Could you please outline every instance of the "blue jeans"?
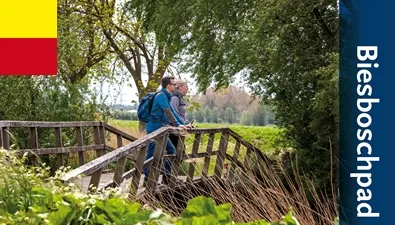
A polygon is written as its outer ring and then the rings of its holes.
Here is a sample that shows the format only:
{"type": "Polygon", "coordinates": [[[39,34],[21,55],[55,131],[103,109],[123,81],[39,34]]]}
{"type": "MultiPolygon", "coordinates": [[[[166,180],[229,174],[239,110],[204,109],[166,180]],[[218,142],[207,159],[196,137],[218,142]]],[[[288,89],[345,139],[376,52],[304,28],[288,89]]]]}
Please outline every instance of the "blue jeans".
{"type": "MultiPolygon", "coordinates": [[[[148,146],[146,155],[145,160],[147,160],[152,157],[153,157],[155,150],[156,143],[155,142],[151,142],[148,146]]],[[[164,169],[162,169],[162,171],[166,177],[167,176],[170,177],[171,173],[171,164],[170,160],[166,159],[165,161],[164,159],[164,169]]],[[[169,154],[175,154],[176,150],[169,138],[167,138],[166,153],[169,154]]],[[[148,177],[149,173],[149,167],[148,167],[144,169],[145,178],[146,177],[148,177]]]]}

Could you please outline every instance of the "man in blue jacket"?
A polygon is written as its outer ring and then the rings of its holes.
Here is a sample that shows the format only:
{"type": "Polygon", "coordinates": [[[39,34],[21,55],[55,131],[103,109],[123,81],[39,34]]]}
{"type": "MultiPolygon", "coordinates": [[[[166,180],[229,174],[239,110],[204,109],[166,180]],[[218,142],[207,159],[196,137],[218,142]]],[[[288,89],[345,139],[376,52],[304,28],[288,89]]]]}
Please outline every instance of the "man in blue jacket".
{"type": "MultiPolygon", "coordinates": [[[[167,126],[172,126],[181,128],[185,130],[187,126],[190,127],[190,125],[185,125],[184,123],[174,111],[170,105],[170,99],[172,94],[175,90],[175,77],[164,77],[161,81],[162,88],[158,94],[154,98],[150,117],[146,127],[146,132],[148,134],[162,127],[167,126]]],[[[165,159],[164,164],[164,173],[163,179],[164,183],[168,183],[171,173],[171,165],[169,161],[165,159]]],[[[146,160],[153,157],[155,149],[155,142],[153,142],[148,145],[147,152],[145,159],[146,160]]],[[[169,139],[167,140],[166,153],[169,154],[175,154],[176,150],[172,143],[169,139]]],[[[144,169],[145,179],[147,179],[149,174],[149,168],[144,169]]]]}

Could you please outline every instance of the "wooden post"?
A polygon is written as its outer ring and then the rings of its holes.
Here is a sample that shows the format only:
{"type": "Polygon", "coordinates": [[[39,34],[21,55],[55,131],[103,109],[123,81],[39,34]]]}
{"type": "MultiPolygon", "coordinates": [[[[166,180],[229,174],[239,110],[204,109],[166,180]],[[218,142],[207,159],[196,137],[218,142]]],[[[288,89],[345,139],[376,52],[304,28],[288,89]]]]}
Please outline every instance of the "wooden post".
{"type": "MultiPolygon", "coordinates": [[[[106,143],[105,131],[105,127],[103,125],[101,121],[99,128],[100,140],[100,144],[102,144],[104,146],[106,143]]],[[[105,154],[106,154],[106,150],[104,149],[100,150],[98,150],[99,155],[97,156],[99,157],[105,154]]]]}
{"type": "MultiPolygon", "coordinates": [[[[83,135],[82,128],[80,127],[76,127],[76,132],[77,146],[83,146],[83,135]]],[[[85,156],[84,151],[78,151],[79,159],[79,165],[81,166],[85,164],[85,156]]]]}
{"type": "Polygon", "coordinates": [[[170,183],[169,186],[173,191],[176,185],[176,181],[178,176],[179,171],[179,167],[181,163],[182,158],[185,150],[185,136],[179,136],[178,141],[176,152],[176,158],[174,162],[172,162],[172,175],[170,179],[170,183]]]}
{"type": "MultiPolygon", "coordinates": [[[[239,140],[237,140],[236,143],[234,151],[233,158],[234,160],[238,160],[240,147],[241,144],[239,140]]],[[[235,162],[232,162],[231,167],[229,173],[229,178],[230,180],[234,178],[234,175],[236,164],[235,162]]]]}
{"type": "MultiPolygon", "coordinates": [[[[39,146],[38,140],[38,136],[37,127],[31,127],[30,130],[30,135],[31,149],[33,149],[37,150],[39,146]]],[[[33,154],[30,155],[29,158],[32,165],[38,166],[38,161],[37,156],[34,151],[33,154]]]]}
{"type": "Polygon", "coordinates": [[[227,131],[226,133],[222,133],[221,140],[220,138],[219,151],[217,157],[214,173],[215,177],[217,180],[221,179],[222,172],[223,168],[224,161],[226,154],[226,149],[227,151],[229,133],[227,131]]]}
{"type": "MultiPolygon", "coordinates": [[[[94,138],[95,144],[104,144],[105,140],[104,133],[104,128],[101,124],[100,126],[95,126],[93,129],[94,134],[94,138]]],[[[100,182],[102,172],[103,168],[99,168],[99,169],[92,173],[91,178],[89,186],[92,187],[97,188],[100,182]]],[[[102,156],[104,150],[97,150],[96,152],[96,156],[98,157],[102,156]]]]}
{"type": "MultiPolygon", "coordinates": [[[[95,126],[93,129],[94,136],[94,140],[96,145],[105,145],[106,140],[105,135],[105,130],[104,126],[100,125],[101,126],[95,126]]],[[[99,157],[105,154],[106,153],[105,151],[107,150],[103,149],[98,149],[100,150],[96,150],[96,157],[99,157]]],[[[118,147],[120,147],[119,144],[123,144],[121,139],[121,143],[119,143],[119,140],[116,141],[118,141],[118,147]]]]}
{"type": "Polygon", "coordinates": [[[3,141],[2,140],[3,147],[4,149],[9,150],[10,148],[10,144],[9,131],[9,127],[2,127],[2,131],[3,141]]]}
{"type": "Polygon", "coordinates": [[[117,147],[119,148],[123,146],[123,139],[122,135],[118,134],[117,137],[117,147]]]}
{"type": "MultiPolygon", "coordinates": [[[[55,130],[55,147],[63,148],[62,140],[61,129],[60,127],[56,127],[55,130]]],[[[57,161],[56,166],[57,164],[57,169],[64,165],[63,160],[63,156],[66,154],[60,153],[62,154],[57,154],[57,161]]]]}
{"type": "Polygon", "coordinates": [[[244,164],[245,168],[246,168],[250,169],[251,167],[251,158],[252,152],[250,148],[246,146],[247,150],[244,158],[244,164]]]}
{"type": "Polygon", "coordinates": [[[126,163],[127,156],[123,156],[125,157],[120,158],[117,162],[115,170],[113,179],[114,183],[114,186],[121,186],[119,185],[123,182],[123,178],[122,178],[124,171],[126,163]]]}
{"type": "MultiPolygon", "coordinates": [[[[120,158],[117,163],[116,166],[114,174],[114,178],[113,178],[115,186],[119,186],[123,181],[123,179],[122,177],[125,169],[126,159],[127,161],[127,156],[120,158]]],[[[117,135],[117,146],[118,148],[122,147],[122,135],[117,135]]]]}
{"type": "Polygon", "coordinates": [[[213,148],[213,144],[215,139],[215,133],[210,133],[207,147],[206,151],[208,155],[208,156],[205,157],[204,164],[202,172],[202,177],[204,181],[206,181],[208,177],[208,173],[210,162],[212,152],[213,148]]]}
{"type": "Polygon", "coordinates": [[[137,192],[141,177],[141,175],[143,172],[143,168],[146,154],[147,150],[147,146],[140,148],[137,153],[136,163],[131,185],[131,193],[135,195],[137,192]]]}
{"type": "Polygon", "coordinates": [[[99,127],[95,126],[94,128],[93,126],[93,135],[95,144],[98,145],[100,144],[100,136],[99,127]]]}
{"type": "MultiPolygon", "coordinates": [[[[192,150],[192,158],[196,158],[198,152],[201,139],[201,134],[199,133],[194,135],[196,136],[195,137],[192,150]]],[[[191,183],[193,180],[194,173],[195,169],[196,162],[190,162],[189,168],[188,171],[187,179],[187,183],[191,183]]]]}
{"type": "Polygon", "coordinates": [[[155,191],[157,186],[160,173],[162,166],[163,158],[168,138],[168,134],[166,132],[164,135],[157,138],[157,142],[155,147],[155,151],[153,157],[153,161],[150,167],[150,171],[147,183],[147,192],[153,194],[155,191]]]}

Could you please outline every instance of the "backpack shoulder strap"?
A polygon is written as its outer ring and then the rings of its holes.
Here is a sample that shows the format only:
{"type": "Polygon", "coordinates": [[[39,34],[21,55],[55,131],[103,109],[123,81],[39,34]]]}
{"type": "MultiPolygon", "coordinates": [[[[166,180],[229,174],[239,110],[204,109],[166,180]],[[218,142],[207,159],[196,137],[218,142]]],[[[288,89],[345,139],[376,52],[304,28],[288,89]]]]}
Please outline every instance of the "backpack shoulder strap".
{"type": "Polygon", "coordinates": [[[156,95],[157,95],[162,91],[159,91],[157,92],[153,95],[152,100],[149,105],[149,109],[148,110],[149,114],[151,114],[151,112],[153,105],[156,95]]]}

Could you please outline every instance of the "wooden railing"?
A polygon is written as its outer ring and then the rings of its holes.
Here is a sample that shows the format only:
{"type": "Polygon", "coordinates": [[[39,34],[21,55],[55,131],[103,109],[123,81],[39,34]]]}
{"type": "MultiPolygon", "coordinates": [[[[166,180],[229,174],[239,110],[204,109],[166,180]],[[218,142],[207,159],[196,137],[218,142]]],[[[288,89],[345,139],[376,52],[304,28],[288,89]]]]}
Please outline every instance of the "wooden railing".
{"type": "Polygon", "coordinates": [[[103,170],[111,164],[115,164],[112,181],[106,183],[101,187],[116,187],[126,180],[131,179],[131,194],[137,194],[144,167],[149,167],[150,171],[144,192],[152,194],[156,192],[164,159],[172,161],[172,174],[168,187],[172,190],[176,189],[180,165],[184,159],[200,159],[203,163],[201,171],[196,171],[197,160],[190,160],[186,174],[186,183],[190,184],[194,182],[205,182],[211,179],[232,179],[238,170],[248,173],[251,169],[251,165],[259,166],[268,162],[268,158],[257,148],[245,140],[229,128],[191,129],[187,131],[187,135],[193,135],[193,143],[190,149],[186,149],[185,140],[185,135],[181,135],[179,128],[164,127],[139,139],[102,122],[41,122],[19,121],[0,121],[0,145],[5,149],[9,149],[13,143],[10,139],[14,129],[29,129],[29,137],[30,148],[15,149],[20,152],[38,156],[45,155],[56,155],[56,169],[63,165],[65,153],[71,153],[78,154],[79,167],[69,172],[62,177],[63,182],[72,182],[81,175],[90,176],[89,187],[98,189],[102,176],[103,170]],[[48,129],[54,136],[54,142],[53,147],[40,147],[40,133],[37,129],[48,129]],[[165,155],[166,142],[170,134],[179,135],[179,140],[175,155],[165,155]],[[64,146],[62,129],[72,129],[76,144],[72,146],[64,146]],[[155,152],[152,158],[145,160],[147,148],[152,141],[156,142],[155,152]],[[116,136],[116,147],[112,147],[106,143],[106,136],[111,134],[116,136]],[[130,155],[134,155],[134,167],[126,171],[126,161],[130,155]],[[86,151],[94,151],[96,157],[90,161],[85,158],[86,151]],[[209,173],[211,160],[215,160],[214,170],[212,174],[209,173]],[[92,135],[91,142],[84,140],[84,134],[92,135]],[[230,164],[228,169],[224,170],[224,163],[230,164]],[[215,141],[216,135],[220,136],[219,141],[215,141]],[[125,144],[124,140],[129,141],[129,144],[125,144]]]}
{"type": "Polygon", "coordinates": [[[227,176],[231,180],[237,168],[245,172],[251,169],[251,163],[253,159],[256,163],[265,163],[269,160],[259,150],[228,128],[202,129],[194,129],[188,130],[189,135],[194,135],[194,140],[190,154],[184,154],[185,150],[185,136],[180,136],[175,155],[165,155],[166,142],[169,134],[180,134],[180,129],[169,127],[163,127],[131,143],[106,154],[68,173],[62,178],[64,182],[70,182],[82,175],[92,175],[90,183],[93,187],[97,188],[101,178],[101,170],[111,163],[116,163],[116,170],[112,181],[107,183],[102,187],[119,186],[125,179],[131,179],[131,194],[137,194],[141,177],[145,167],[149,167],[150,171],[145,191],[152,194],[157,190],[161,168],[163,164],[163,160],[167,159],[172,161],[172,175],[168,187],[173,190],[177,185],[176,181],[178,176],[180,163],[183,159],[198,158],[204,159],[203,167],[198,179],[194,180],[196,165],[196,160],[190,161],[186,176],[186,183],[199,182],[204,182],[208,179],[222,179],[224,176],[224,163],[227,159],[231,164],[227,176]],[[125,171],[125,157],[130,154],[136,154],[136,162],[135,167],[128,171],[125,171]],[[156,145],[154,154],[152,158],[145,161],[147,147],[152,141],[156,141],[156,145]],[[210,162],[215,155],[216,159],[213,175],[208,174],[210,162]],[[199,152],[204,135],[208,136],[208,140],[203,152],[199,152]],[[215,134],[221,135],[220,140],[218,145],[218,149],[214,149],[215,134]],[[229,154],[229,143],[234,144],[233,154],[229,154]],[[243,161],[240,157],[240,150],[242,146],[245,152],[243,161]]]}
{"type": "MultiPolygon", "coordinates": [[[[13,133],[13,129],[29,129],[30,148],[18,149],[17,150],[22,153],[26,153],[40,157],[42,155],[56,155],[56,167],[58,168],[64,165],[64,159],[68,154],[66,153],[77,153],[79,165],[81,166],[88,162],[85,153],[89,151],[95,151],[96,158],[105,155],[107,151],[113,150],[114,148],[106,144],[106,136],[112,134],[117,136],[117,148],[123,146],[123,139],[132,142],[138,139],[117,129],[107,124],[100,122],[62,122],[20,121],[0,121],[0,146],[9,150],[13,143],[12,142],[10,137],[13,133]],[[55,138],[53,147],[40,147],[40,136],[38,129],[52,130],[55,138]],[[63,135],[62,129],[71,129],[75,137],[76,145],[67,147],[62,139],[63,135]],[[92,140],[84,141],[84,133],[92,136],[92,140]]],[[[34,164],[38,157],[31,157],[34,164]]]]}

